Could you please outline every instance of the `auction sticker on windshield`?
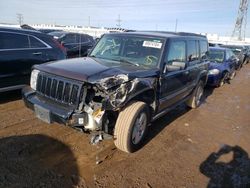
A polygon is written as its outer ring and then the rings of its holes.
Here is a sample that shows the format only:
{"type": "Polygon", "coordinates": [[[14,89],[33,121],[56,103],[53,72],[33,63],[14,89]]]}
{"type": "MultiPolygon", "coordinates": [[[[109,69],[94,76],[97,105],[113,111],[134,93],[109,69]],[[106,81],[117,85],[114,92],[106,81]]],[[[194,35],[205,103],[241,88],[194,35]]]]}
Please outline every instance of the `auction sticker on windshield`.
{"type": "Polygon", "coordinates": [[[160,42],[148,41],[144,41],[143,43],[143,47],[147,47],[156,48],[160,49],[162,47],[162,43],[160,42]]]}

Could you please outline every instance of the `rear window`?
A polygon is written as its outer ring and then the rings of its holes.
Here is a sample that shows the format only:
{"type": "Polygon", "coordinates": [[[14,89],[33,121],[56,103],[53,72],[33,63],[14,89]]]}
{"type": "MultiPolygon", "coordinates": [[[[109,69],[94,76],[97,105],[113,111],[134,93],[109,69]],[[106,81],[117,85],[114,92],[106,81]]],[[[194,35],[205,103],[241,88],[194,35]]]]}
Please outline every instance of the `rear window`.
{"type": "Polygon", "coordinates": [[[46,45],[34,37],[30,36],[29,37],[30,43],[30,47],[33,48],[41,48],[48,47],[46,45]]]}
{"type": "Polygon", "coordinates": [[[0,32],[0,49],[14,49],[29,48],[29,43],[28,36],[26,35],[10,33],[6,33],[0,32]]]}

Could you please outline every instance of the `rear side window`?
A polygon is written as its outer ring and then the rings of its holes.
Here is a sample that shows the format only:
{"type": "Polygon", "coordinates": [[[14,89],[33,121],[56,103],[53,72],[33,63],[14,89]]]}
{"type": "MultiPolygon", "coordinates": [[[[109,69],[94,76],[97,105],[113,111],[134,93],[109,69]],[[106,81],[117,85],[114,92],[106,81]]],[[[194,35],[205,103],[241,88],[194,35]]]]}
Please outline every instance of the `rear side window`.
{"type": "Polygon", "coordinates": [[[28,36],[26,35],[10,33],[6,33],[0,32],[0,49],[16,49],[29,48],[29,43],[28,36]]]}
{"type": "Polygon", "coordinates": [[[46,45],[34,37],[30,36],[29,37],[30,43],[30,47],[33,48],[41,48],[48,47],[46,45]]]}
{"type": "Polygon", "coordinates": [[[208,57],[207,58],[208,50],[208,43],[205,41],[201,40],[200,43],[200,48],[201,58],[202,60],[206,60],[208,57]]]}
{"type": "MultiPolygon", "coordinates": [[[[76,43],[77,39],[77,35],[75,34],[69,34],[67,35],[66,35],[64,40],[62,40],[66,43],[76,43]]],[[[78,35],[78,39],[79,41],[79,37],[78,35]]]]}
{"type": "Polygon", "coordinates": [[[199,60],[199,54],[198,41],[194,40],[191,40],[187,42],[188,48],[188,57],[187,55],[188,59],[188,62],[191,62],[199,60]]]}
{"type": "Polygon", "coordinates": [[[81,41],[81,42],[85,43],[83,42],[88,42],[88,38],[84,35],[80,35],[81,41]]]}

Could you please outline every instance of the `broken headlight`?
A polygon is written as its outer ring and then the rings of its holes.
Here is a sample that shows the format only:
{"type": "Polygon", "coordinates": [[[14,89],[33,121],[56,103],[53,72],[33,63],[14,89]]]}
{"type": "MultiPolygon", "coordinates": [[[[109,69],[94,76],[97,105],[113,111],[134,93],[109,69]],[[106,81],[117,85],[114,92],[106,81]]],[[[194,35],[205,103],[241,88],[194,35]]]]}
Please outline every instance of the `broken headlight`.
{"type": "Polygon", "coordinates": [[[131,83],[129,82],[122,84],[116,89],[114,91],[111,95],[110,98],[110,102],[113,106],[117,106],[124,102],[127,98],[127,96],[131,83]]]}

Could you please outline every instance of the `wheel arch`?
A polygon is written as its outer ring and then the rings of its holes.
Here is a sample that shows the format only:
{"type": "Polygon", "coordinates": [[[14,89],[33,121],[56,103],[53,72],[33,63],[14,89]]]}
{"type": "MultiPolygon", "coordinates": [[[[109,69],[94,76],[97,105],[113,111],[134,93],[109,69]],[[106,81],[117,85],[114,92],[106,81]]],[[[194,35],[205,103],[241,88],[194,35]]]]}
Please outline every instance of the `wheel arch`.
{"type": "Polygon", "coordinates": [[[130,97],[129,98],[126,103],[125,106],[129,103],[131,103],[133,101],[138,101],[145,102],[148,106],[151,113],[149,114],[153,114],[155,112],[156,108],[156,94],[153,88],[149,88],[142,90],[139,92],[130,97]]]}

